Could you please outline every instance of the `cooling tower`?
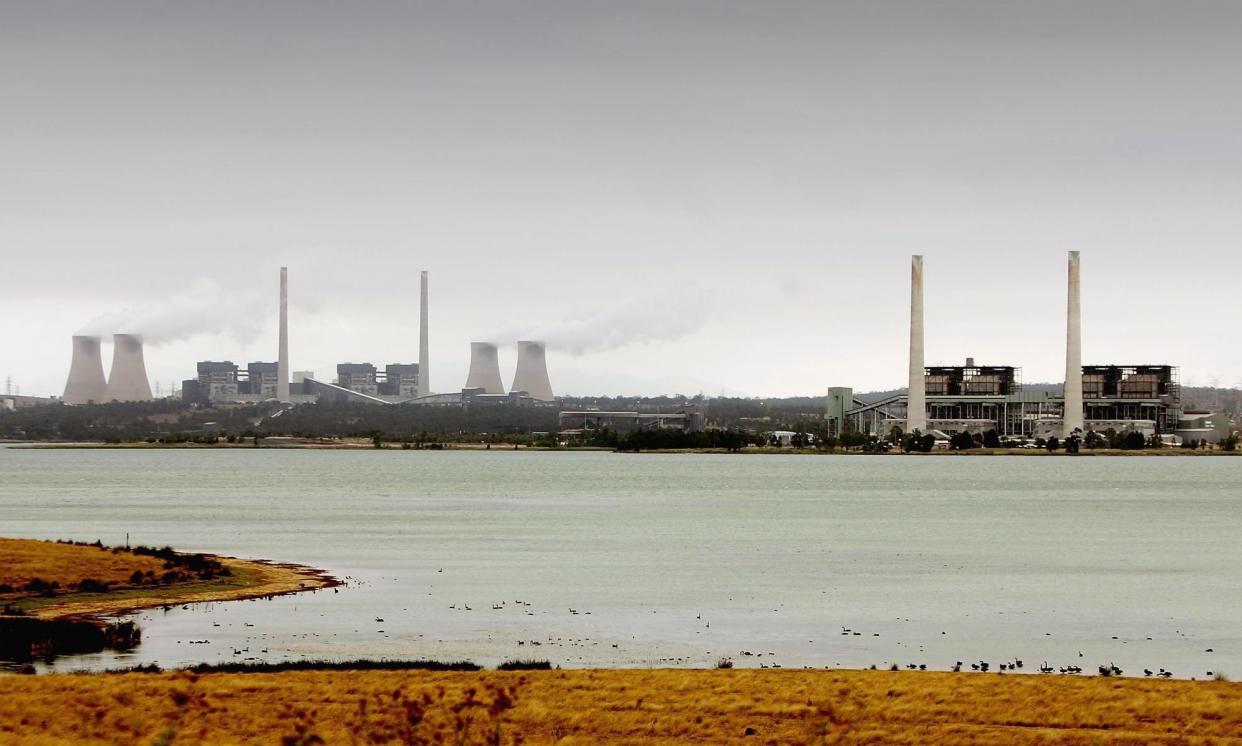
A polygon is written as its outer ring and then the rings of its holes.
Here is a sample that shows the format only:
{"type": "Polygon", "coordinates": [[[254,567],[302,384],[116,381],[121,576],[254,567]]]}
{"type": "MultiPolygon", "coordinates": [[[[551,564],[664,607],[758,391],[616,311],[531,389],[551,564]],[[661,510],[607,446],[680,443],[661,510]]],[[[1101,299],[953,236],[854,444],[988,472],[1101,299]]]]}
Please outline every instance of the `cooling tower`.
{"type": "Polygon", "coordinates": [[[65,404],[81,404],[105,402],[106,384],[101,357],[100,338],[96,336],[74,336],[71,366],[63,397],[65,404]]]}
{"type": "Polygon", "coordinates": [[[926,406],[926,390],[924,364],[923,282],[923,258],[920,254],[912,256],[911,273],[910,341],[909,352],[909,370],[906,433],[916,430],[927,433],[926,406]]]}
{"type": "Polygon", "coordinates": [[[104,396],[104,401],[148,401],[153,399],[145,367],[142,338],[138,335],[130,334],[115,334],[112,365],[104,396]]]}
{"type": "Polygon", "coordinates": [[[511,392],[524,391],[537,400],[550,401],[554,398],[546,366],[545,347],[544,343],[535,341],[518,341],[518,359],[511,392]]]}
{"type": "Polygon", "coordinates": [[[288,290],[287,267],[280,267],[279,328],[277,374],[277,400],[281,402],[290,402],[290,379],[288,337],[288,290]]]}
{"type": "Polygon", "coordinates": [[[466,388],[476,388],[483,389],[488,394],[505,394],[499,370],[497,348],[495,344],[484,342],[471,342],[471,355],[466,388]]]}
{"type": "Polygon", "coordinates": [[[1066,349],[1066,370],[1064,391],[1063,436],[1068,437],[1075,429],[1082,430],[1084,426],[1081,350],[1080,263],[1079,251],[1070,251],[1068,258],[1067,328],[1066,349]]]}
{"type": "MultiPolygon", "coordinates": [[[[429,375],[429,347],[428,324],[428,271],[421,271],[420,318],[420,335],[418,381],[418,396],[426,396],[430,394],[429,375]]],[[[473,361],[471,370],[473,372],[473,361]]]]}

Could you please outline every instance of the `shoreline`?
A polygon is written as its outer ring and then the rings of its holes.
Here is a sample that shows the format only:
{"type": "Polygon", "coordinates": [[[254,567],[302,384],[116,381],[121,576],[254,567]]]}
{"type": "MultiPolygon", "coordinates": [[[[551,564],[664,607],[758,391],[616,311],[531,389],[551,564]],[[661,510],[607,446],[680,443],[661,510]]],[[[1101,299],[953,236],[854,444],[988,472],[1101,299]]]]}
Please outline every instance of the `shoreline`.
{"type": "Polygon", "coordinates": [[[0,538],[0,660],[19,664],[71,654],[130,649],[141,643],[141,630],[134,621],[121,619],[146,609],[272,597],[336,587],[344,584],[324,570],[297,564],[141,547],[109,547],[96,543],[0,538]]]}
{"type": "Polygon", "coordinates": [[[283,442],[263,443],[257,446],[247,443],[198,444],[194,443],[89,443],[23,442],[0,442],[0,447],[18,450],[296,450],[323,451],[435,451],[571,453],[575,452],[614,453],[627,455],[654,454],[773,455],[830,456],[998,457],[1003,456],[1038,457],[1242,457],[1242,450],[1232,451],[1171,448],[1130,450],[1112,449],[1082,450],[1074,455],[1061,449],[1053,453],[1041,448],[978,448],[966,450],[938,450],[906,453],[898,450],[870,453],[860,451],[826,450],[803,448],[749,447],[736,451],[720,448],[653,449],[629,451],[604,447],[550,447],[503,444],[494,444],[491,448],[479,443],[445,443],[436,448],[402,448],[399,443],[388,443],[378,449],[370,442],[283,442]]]}

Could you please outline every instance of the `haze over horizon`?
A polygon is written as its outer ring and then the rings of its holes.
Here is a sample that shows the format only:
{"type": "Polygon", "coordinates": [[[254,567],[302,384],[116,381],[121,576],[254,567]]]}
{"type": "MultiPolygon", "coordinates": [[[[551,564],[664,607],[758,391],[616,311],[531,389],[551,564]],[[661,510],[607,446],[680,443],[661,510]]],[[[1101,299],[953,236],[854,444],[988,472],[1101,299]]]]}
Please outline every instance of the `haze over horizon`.
{"type": "MultiPolygon", "coordinates": [[[[418,271],[431,271],[432,388],[444,392],[462,387],[472,340],[548,336],[552,382],[558,394],[672,393],[813,395],[832,385],[889,390],[905,383],[909,254],[926,256],[927,363],[1015,364],[1029,383],[1063,378],[1066,250],[1082,251],[1084,362],[1177,364],[1183,384],[1242,386],[1242,350],[1236,343],[1242,202],[1242,7],[1227,2],[663,3],[330,3],[0,2],[0,163],[0,277],[0,371],[29,394],[60,395],[68,372],[71,335],[82,330],[147,333],[146,360],[153,386],[192,377],[198,359],[276,360],[277,268],[290,266],[292,368],[330,379],[337,361],[412,362],[418,357],[418,271]]],[[[501,349],[502,375],[509,384],[515,352],[501,349]]]]}

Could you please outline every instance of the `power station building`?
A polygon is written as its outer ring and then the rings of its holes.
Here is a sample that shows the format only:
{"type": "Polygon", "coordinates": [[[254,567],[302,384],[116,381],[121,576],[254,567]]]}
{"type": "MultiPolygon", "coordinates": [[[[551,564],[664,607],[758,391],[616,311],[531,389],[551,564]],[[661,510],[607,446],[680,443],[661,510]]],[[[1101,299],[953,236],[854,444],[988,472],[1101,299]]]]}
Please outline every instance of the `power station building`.
{"type": "Polygon", "coordinates": [[[404,364],[388,364],[382,372],[370,363],[342,363],[337,365],[337,385],[345,389],[370,396],[396,400],[412,400],[419,396],[419,367],[418,363],[404,364]]]}
{"type": "MultiPolygon", "coordinates": [[[[930,366],[924,368],[925,398],[923,432],[938,431],[948,435],[963,431],[979,434],[993,429],[1004,438],[1063,436],[1065,397],[1047,390],[1023,391],[1018,369],[1011,366],[977,366],[970,362],[963,366],[930,366]]],[[[1081,367],[1084,383],[1082,431],[1133,430],[1146,434],[1171,434],[1179,427],[1181,407],[1176,368],[1166,365],[1090,365],[1081,367]],[[1096,389],[1089,384],[1100,379],[1109,383],[1096,389]]],[[[904,393],[871,402],[854,398],[851,388],[833,388],[829,392],[827,418],[831,435],[846,430],[882,436],[889,434],[895,426],[907,432],[908,398],[904,393]]]]}
{"type": "Polygon", "coordinates": [[[184,400],[202,402],[253,402],[278,398],[279,363],[275,362],[250,362],[244,370],[231,361],[200,361],[197,365],[197,378],[182,381],[182,396],[184,400]]]}
{"type": "Polygon", "coordinates": [[[1146,435],[1175,433],[1181,420],[1181,403],[1177,367],[1165,364],[1139,364],[1081,365],[1080,262],[1078,252],[1070,252],[1068,266],[1066,377],[1062,392],[1023,389],[1020,368],[1008,365],[978,365],[970,358],[961,366],[924,366],[923,313],[923,260],[918,256],[912,258],[910,346],[910,377],[907,392],[868,402],[854,397],[851,389],[842,387],[828,389],[826,418],[830,435],[850,431],[885,437],[896,427],[904,432],[979,433],[994,430],[1002,437],[1064,437],[1074,432],[1137,431],[1146,435]]]}

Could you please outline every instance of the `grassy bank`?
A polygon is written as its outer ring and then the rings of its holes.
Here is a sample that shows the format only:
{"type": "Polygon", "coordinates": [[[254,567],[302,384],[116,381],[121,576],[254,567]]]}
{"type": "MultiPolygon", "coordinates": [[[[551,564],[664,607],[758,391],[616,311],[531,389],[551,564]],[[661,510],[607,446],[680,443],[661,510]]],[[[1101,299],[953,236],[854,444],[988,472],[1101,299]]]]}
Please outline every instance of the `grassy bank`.
{"type": "Polygon", "coordinates": [[[8,613],[45,619],[56,619],[110,616],[158,606],[264,597],[338,585],[337,581],[323,572],[303,566],[212,555],[175,552],[168,548],[121,547],[24,539],[0,538],[0,604],[8,613]]]}
{"type": "Polygon", "coordinates": [[[140,673],[0,677],[0,741],[7,744],[162,743],[262,744],[439,743],[567,744],[632,743],[1136,744],[1242,744],[1242,686],[1234,683],[1060,678],[1020,675],[887,672],[610,670],[606,671],[435,672],[427,671],[295,671],[279,673],[140,673]]]}
{"type": "Polygon", "coordinates": [[[89,544],[0,538],[0,657],[18,662],[70,653],[94,652],[107,648],[125,649],[137,644],[142,633],[132,623],[112,624],[107,619],[145,608],[273,596],[337,585],[337,580],[312,568],[202,554],[178,553],[169,548],[117,547],[89,544]]]}

